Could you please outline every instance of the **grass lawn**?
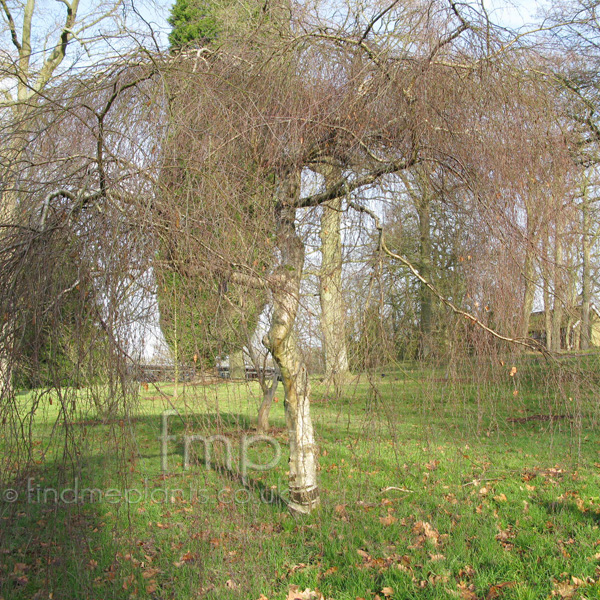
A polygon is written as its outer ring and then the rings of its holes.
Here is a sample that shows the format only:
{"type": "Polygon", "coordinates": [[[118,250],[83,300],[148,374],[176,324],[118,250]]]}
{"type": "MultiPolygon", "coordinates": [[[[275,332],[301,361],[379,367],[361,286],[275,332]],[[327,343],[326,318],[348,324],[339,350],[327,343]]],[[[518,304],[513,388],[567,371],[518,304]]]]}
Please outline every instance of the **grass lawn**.
{"type": "MultiPolygon", "coordinates": [[[[572,368],[545,373],[543,365],[524,362],[491,367],[476,380],[406,365],[400,370],[363,375],[348,383],[339,398],[314,380],[313,416],[319,450],[322,507],[309,517],[297,519],[284,506],[287,464],[282,389],[272,412],[271,436],[281,444],[283,458],[269,471],[250,470],[245,485],[238,475],[241,435],[252,434],[260,394],[257,384],[188,385],[177,400],[169,384],[148,387],[128,414],[99,419],[79,392],[75,418],[56,424],[60,401],[51,395],[22,394],[18,399],[23,410],[38,402],[31,435],[33,466],[27,477],[10,482],[0,492],[0,599],[138,598],[143,599],[237,598],[247,600],[310,598],[292,590],[314,590],[333,600],[420,598],[504,599],[600,598],[600,450],[594,365],[576,366],[588,370],[586,394],[566,373],[572,368]],[[189,470],[183,470],[183,434],[226,435],[233,447],[233,472],[226,470],[223,446],[213,446],[213,469],[194,459],[189,470]],[[181,415],[169,417],[168,471],[161,472],[161,413],[174,407],[181,415]],[[75,485],[82,502],[71,502],[75,485]]],[[[254,462],[267,462],[274,452],[268,444],[257,444],[251,452],[254,462]]],[[[8,437],[0,439],[4,453],[9,454],[8,437]]]]}

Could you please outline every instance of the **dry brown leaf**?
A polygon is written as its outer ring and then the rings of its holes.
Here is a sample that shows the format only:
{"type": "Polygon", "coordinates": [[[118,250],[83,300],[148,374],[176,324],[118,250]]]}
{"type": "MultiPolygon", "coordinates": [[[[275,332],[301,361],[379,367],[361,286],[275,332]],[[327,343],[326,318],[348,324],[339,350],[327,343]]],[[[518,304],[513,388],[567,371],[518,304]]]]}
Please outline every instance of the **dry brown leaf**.
{"type": "Polygon", "coordinates": [[[286,600],[324,600],[324,598],[320,592],[307,588],[302,592],[299,587],[295,585],[290,585],[288,595],[286,600]]]}
{"type": "Polygon", "coordinates": [[[424,537],[430,540],[436,545],[438,544],[440,539],[440,535],[438,531],[428,522],[422,521],[418,521],[413,528],[413,533],[426,536],[424,537]]]}
{"type": "Polygon", "coordinates": [[[128,590],[134,580],[134,575],[132,574],[124,578],[123,585],[124,586],[122,586],[124,590],[128,590]]]}
{"type": "Polygon", "coordinates": [[[552,592],[552,596],[561,598],[567,600],[573,598],[577,590],[577,586],[571,584],[567,581],[562,582],[554,582],[554,588],[552,592]]]}
{"type": "Polygon", "coordinates": [[[516,585],[516,582],[505,582],[491,586],[486,596],[486,600],[494,600],[500,597],[504,589],[512,587],[516,585]]]}
{"type": "Polygon", "coordinates": [[[382,594],[387,598],[392,597],[394,593],[394,590],[390,587],[383,587],[381,591],[382,594]]]}
{"type": "Polygon", "coordinates": [[[463,600],[479,600],[477,596],[474,591],[475,587],[473,584],[468,584],[462,581],[457,584],[459,597],[463,600]]]}
{"type": "Polygon", "coordinates": [[[389,526],[398,521],[398,519],[389,513],[386,517],[380,517],[379,519],[381,523],[385,526],[389,526]]]}
{"type": "Polygon", "coordinates": [[[142,577],[145,579],[150,579],[156,575],[160,572],[160,570],[155,568],[149,568],[142,572],[142,577]]]}
{"type": "Polygon", "coordinates": [[[462,578],[468,578],[466,579],[472,578],[475,574],[475,572],[472,566],[468,565],[466,565],[466,566],[460,569],[458,575],[462,578]]]}
{"type": "Polygon", "coordinates": [[[153,593],[157,590],[157,586],[156,582],[152,581],[150,581],[146,587],[146,591],[148,594],[152,594],[153,593]]]}

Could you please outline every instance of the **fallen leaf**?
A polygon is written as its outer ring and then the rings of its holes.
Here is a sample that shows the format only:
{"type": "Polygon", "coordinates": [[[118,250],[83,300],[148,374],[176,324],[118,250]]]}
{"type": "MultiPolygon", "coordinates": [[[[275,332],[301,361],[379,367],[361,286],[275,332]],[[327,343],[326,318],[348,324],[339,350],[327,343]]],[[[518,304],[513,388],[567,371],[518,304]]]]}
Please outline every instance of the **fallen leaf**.
{"type": "Polygon", "coordinates": [[[150,579],[156,575],[160,572],[160,570],[155,568],[149,568],[142,572],[142,577],[145,579],[150,579]]]}
{"type": "Polygon", "coordinates": [[[463,582],[459,582],[457,586],[458,588],[459,597],[463,600],[479,600],[477,596],[474,591],[476,587],[472,584],[467,584],[463,582]]]}
{"type": "Polygon", "coordinates": [[[428,522],[422,521],[418,521],[413,528],[413,533],[415,533],[423,536],[431,541],[437,546],[440,540],[440,535],[438,531],[428,522]]]}
{"type": "Polygon", "coordinates": [[[433,562],[444,560],[445,560],[446,557],[442,554],[430,554],[430,560],[433,562]]]}
{"type": "Polygon", "coordinates": [[[383,589],[382,587],[381,593],[387,598],[393,596],[394,592],[394,590],[390,587],[384,587],[383,589]]]}
{"type": "Polygon", "coordinates": [[[318,591],[314,591],[307,588],[302,592],[299,587],[295,585],[290,585],[288,595],[286,600],[324,600],[323,596],[318,591]]]}
{"type": "Polygon", "coordinates": [[[381,523],[385,526],[389,526],[398,521],[398,519],[389,513],[386,517],[380,517],[379,519],[381,523]]]}
{"type": "Polygon", "coordinates": [[[515,586],[517,582],[506,582],[494,585],[489,589],[489,590],[486,596],[486,600],[493,600],[500,597],[504,589],[515,586]]]}
{"type": "Polygon", "coordinates": [[[475,572],[472,566],[468,565],[466,565],[466,566],[460,569],[458,573],[459,577],[468,579],[473,577],[475,574],[475,572]]]}
{"type": "Polygon", "coordinates": [[[559,597],[568,600],[574,597],[577,589],[577,586],[571,584],[567,581],[562,582],[554,582],[554,588],[552,591],[552,597],[559,597]]]}
{"type": "Polygon", "coordinates": [[[196,555],[190,551],[187,551],[181,558],[181,562],[192,562],[196,559],[196,555]]]}
{"type": "Polygon", "coordinates": [[[134,575],[132,574],[124,578],[123,585],[123,589],[126,590],[130,587],[134,580],[134,575]]]}

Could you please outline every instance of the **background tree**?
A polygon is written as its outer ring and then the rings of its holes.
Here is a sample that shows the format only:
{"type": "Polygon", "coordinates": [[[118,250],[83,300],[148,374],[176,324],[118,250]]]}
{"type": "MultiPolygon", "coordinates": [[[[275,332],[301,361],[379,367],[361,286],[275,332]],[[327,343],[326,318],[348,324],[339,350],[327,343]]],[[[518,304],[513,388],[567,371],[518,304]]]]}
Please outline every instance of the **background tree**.
{"type": "MultiPolygon", "coordinates": [[[[118,21],[117,3],[81,9],[79,0],[64,2],[44,11],[31,0],[24,4],[3,0],[1,13],[4,26],[1,34],[5,50],[0,66],[0,77],[2,81],[2,97],[0,101],[3,135],[0,147],[0,221],[5,235],[11,236],[23,223],[24,211],[21,205],[24,192],[22,184],[24,171],[31,166],[24,154],[26,148],[38,134],[40,124],[38,108],[46,100],[46,91],[59,82],[69,78],[69,69],[64,64],[68,49],[77,41],[78,48],[73,50],[71,63],[75,62],[84,52],[94,52],[112,36],[116,44],[120,29],[118,21]]],[[[10,395],[12,391],[12,376],[17,342],[19,337],[15,305],[4,305],[5,318],[0,339],[0,378],[2,382],[2,393],[10,395]]]]}

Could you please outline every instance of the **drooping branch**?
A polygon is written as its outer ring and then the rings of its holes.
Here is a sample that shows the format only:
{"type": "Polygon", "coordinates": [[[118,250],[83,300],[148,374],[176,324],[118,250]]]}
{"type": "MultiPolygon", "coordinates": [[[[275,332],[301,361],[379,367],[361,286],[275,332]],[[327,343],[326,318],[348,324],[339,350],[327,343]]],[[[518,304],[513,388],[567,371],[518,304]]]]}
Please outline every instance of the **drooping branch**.
{"type": "Polygon", "coordinates": [[[300,198],[297,205],[298,208],[316,207],[328,201],[343,197],[360,188],[374,183],[384,175],[396,173],[407,169],[415,165],[419,160],[418,155],[414,154],[410,157],[399,161],[394,161],[387,163],[363,176],[351,181],[344,177],[333,184],[323,192],[300,198]]]}

